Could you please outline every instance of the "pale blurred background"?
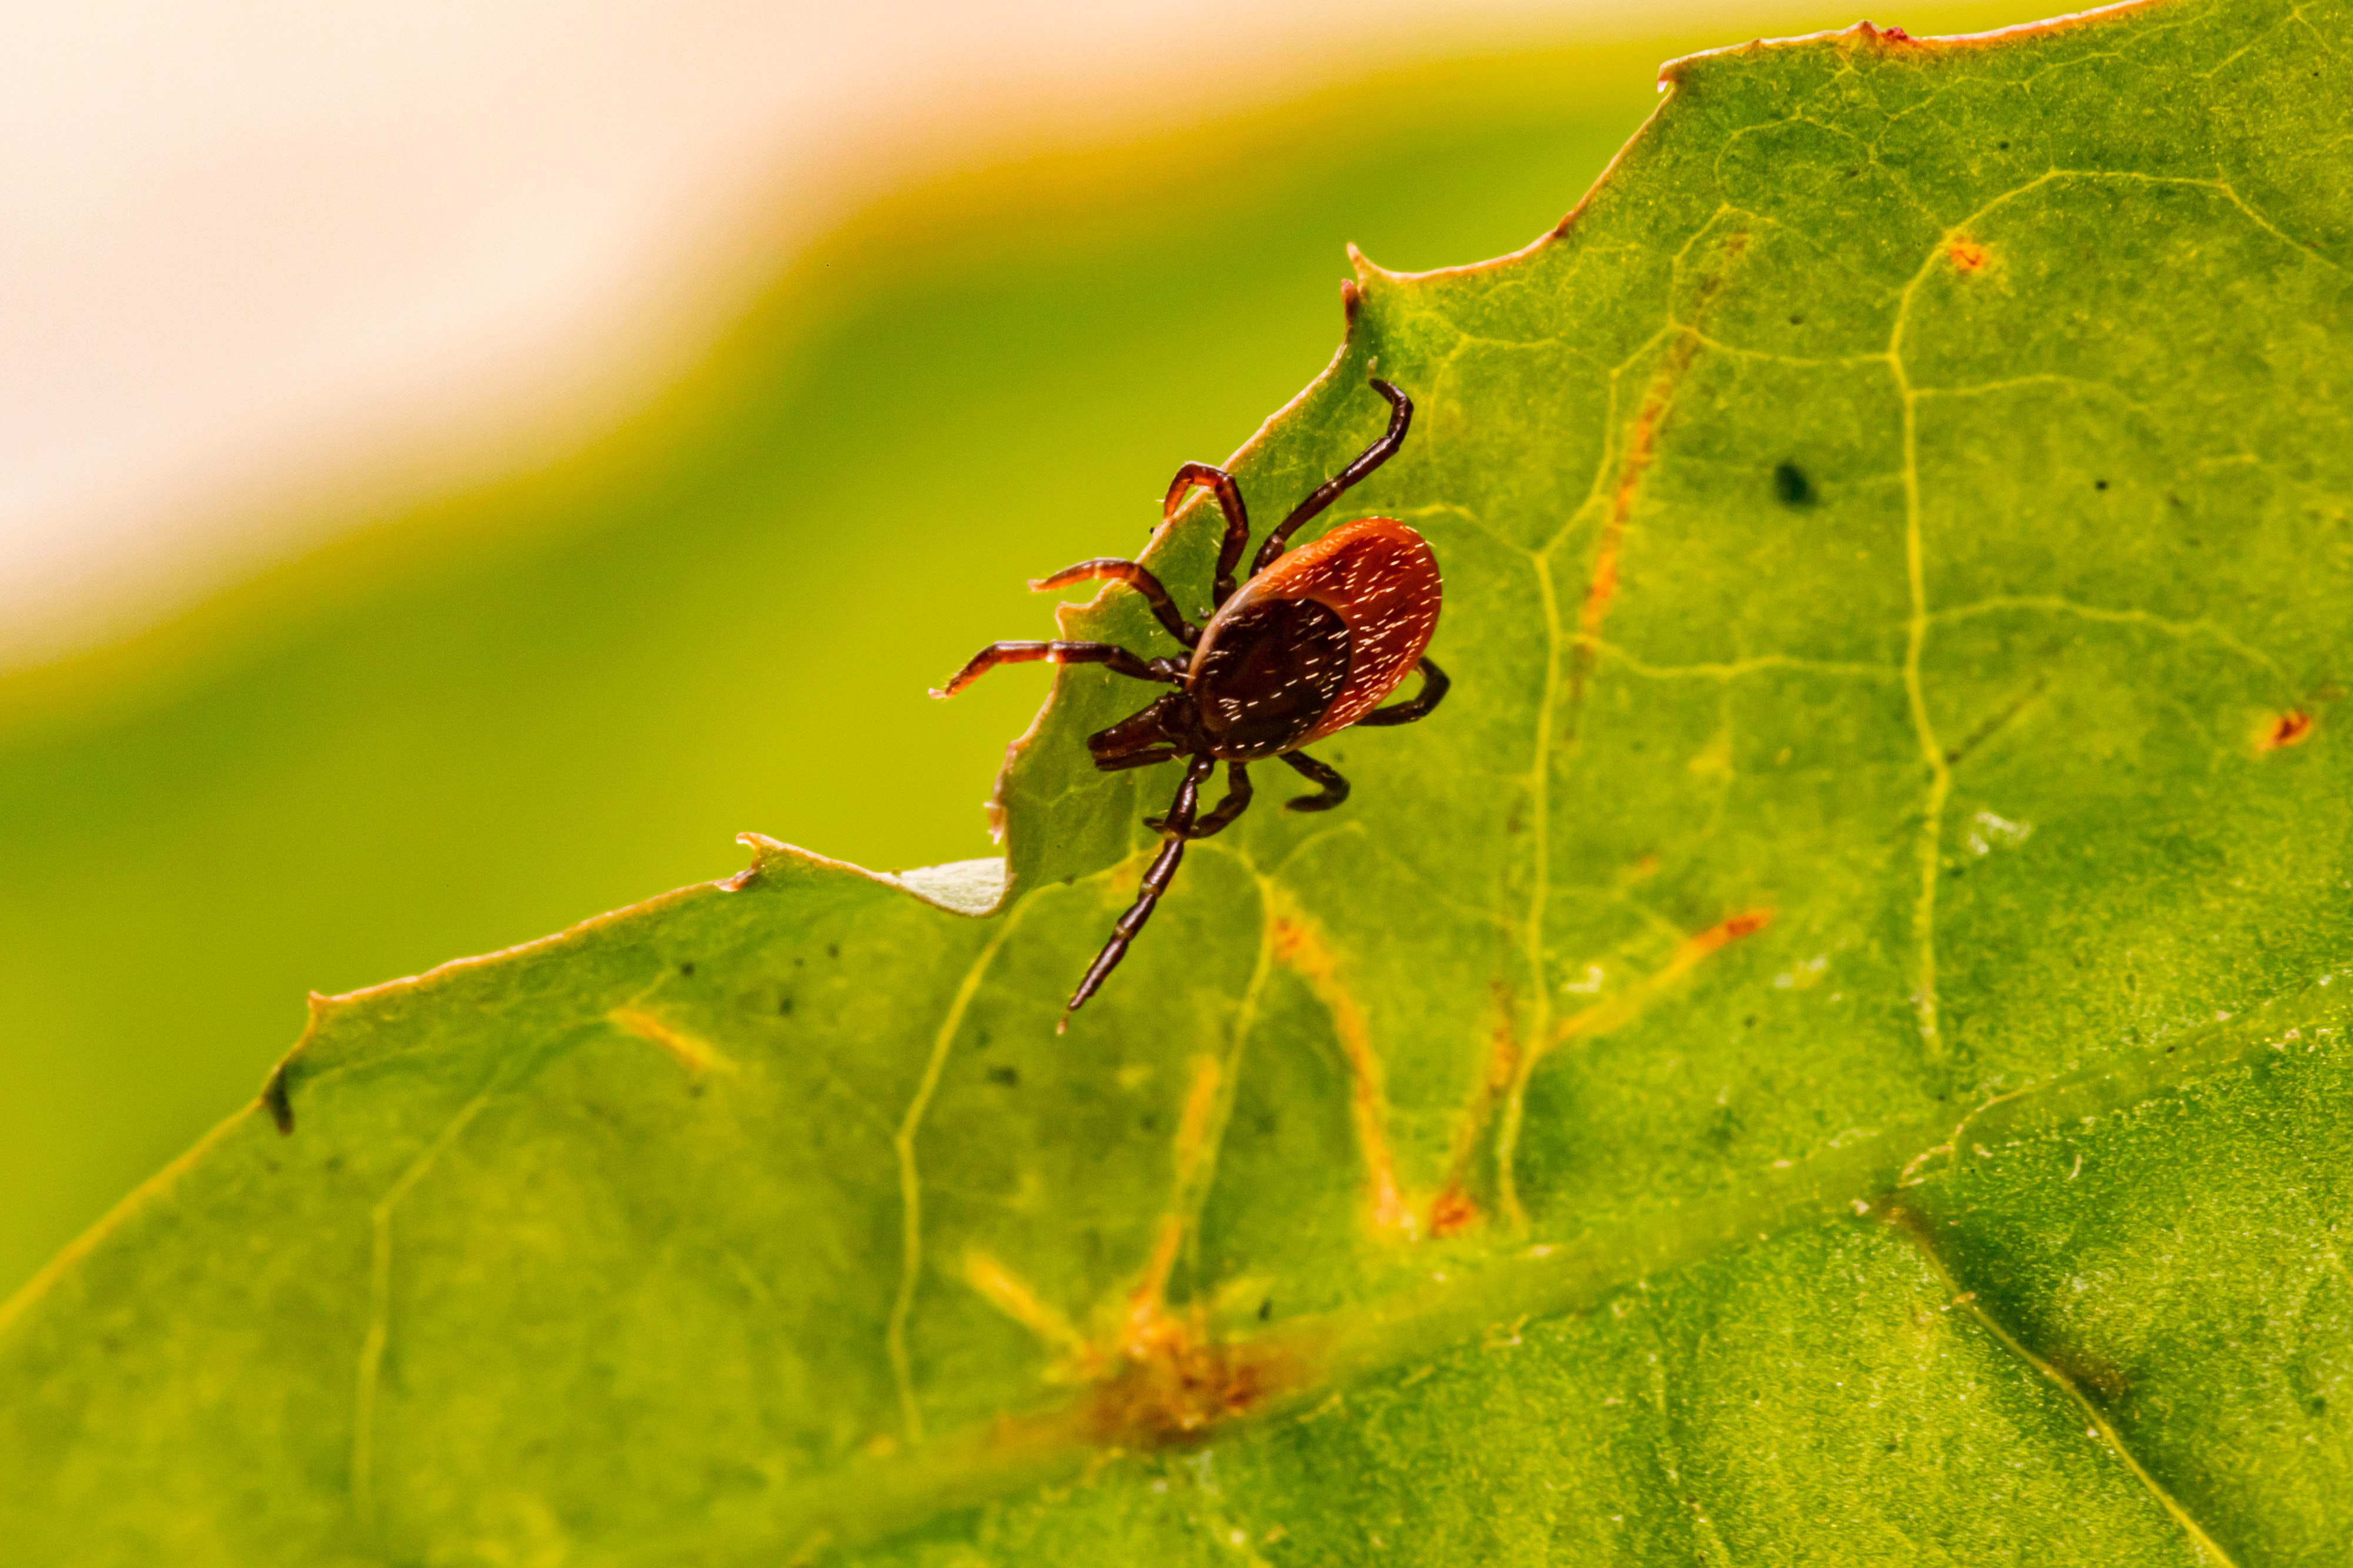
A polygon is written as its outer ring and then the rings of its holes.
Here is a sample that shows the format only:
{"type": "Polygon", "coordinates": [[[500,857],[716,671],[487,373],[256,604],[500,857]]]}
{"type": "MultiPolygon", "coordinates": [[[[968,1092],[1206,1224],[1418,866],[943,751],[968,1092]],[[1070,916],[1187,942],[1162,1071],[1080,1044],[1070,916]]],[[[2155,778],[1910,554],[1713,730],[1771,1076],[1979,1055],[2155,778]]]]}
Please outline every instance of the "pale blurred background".
{"type": "MultiPolygon", "coordinates": [[[[979,641],[1049,625],[1024,576],[1140,541],[1176,462],[1223,457],[1321,366],[1336,342],[1345,242],[1398,269],[1469,262],[1524,245],[1571,206],[1653,104],[1655,64],[1691,49],[1851,25],[1855,10],[1806,3],[1327,0],[1029,0],[989,6],[504,0],[0,6],[0,1294],[244,1098],[302,1026],[303,1000],[540,934],[591,912],[736,867],[745,827],[885,868],[988,852],[978,801],[1044,684],[1010,679],[942,708],[923,689],[979,641]]],[[[1873,15],[1924,35],[2030,21],[2037,7],[1978,3],[1873,15]]]]}

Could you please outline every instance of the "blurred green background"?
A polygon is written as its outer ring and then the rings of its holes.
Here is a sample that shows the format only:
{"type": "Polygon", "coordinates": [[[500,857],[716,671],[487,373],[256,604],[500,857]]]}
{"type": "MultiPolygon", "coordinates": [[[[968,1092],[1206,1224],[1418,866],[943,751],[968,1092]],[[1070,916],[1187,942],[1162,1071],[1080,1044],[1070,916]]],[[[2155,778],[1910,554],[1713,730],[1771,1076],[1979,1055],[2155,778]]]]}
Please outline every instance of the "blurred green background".
{"type": "MultiPolygon", "coordinates": [[[[1077,558],[1140,547],[1177,462],[1222,458],[1323,366],[1338,341],[1345,242],[1397,270],[1472,262],[1526,244],[1571,206],[1652,106],[1657,61],[1715,43],[1849,24],[1852,15],[1780,8],[1702,36],[1417,68],[1178,136],[976,174],[893,197],[800,259],[696,373],[619,431],[561,466],[451,500],[314,553],[123,646],[0,680],[0,1294],[243,1100],[303,1026],[305,991],[340,992],[549,932],[591,913],[740,867],[744,828],[881,868],[990,854],[981,806],[1004,749],[1043,696],[1043,673],[1009,671],[943,705],[924,691],[987,638],[1047,635],[1050,615],[1022,580],[1077,558]]],[[[2018,5],[1941,8],[1901,17],[1916,34],[2031,20],[2018,5]]]]}

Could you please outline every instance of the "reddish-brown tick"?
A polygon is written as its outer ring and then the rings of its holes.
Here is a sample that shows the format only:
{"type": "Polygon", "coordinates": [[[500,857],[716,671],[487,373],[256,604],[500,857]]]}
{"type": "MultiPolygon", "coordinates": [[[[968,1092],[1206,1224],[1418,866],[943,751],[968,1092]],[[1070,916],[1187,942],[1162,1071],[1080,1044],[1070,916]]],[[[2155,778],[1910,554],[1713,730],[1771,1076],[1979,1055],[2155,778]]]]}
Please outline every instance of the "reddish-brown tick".
{"type": "Polygon", "coordinates": [[[1197,462],[1180,468],[1165,498],[1164,518],[1197,486],[1212,489],[1227,521],[1213,583],[1213,613],[1203,627],[1187,623],[1155,574],[1136,562],[1109,558],[1084,561],[1030,584],[1040,591],[1093,578],[1124,582],[1142,595],[1163,626],[1192,653],[1187,658],[1147,658],[1113,644],[1079,641],[997,642],[982,649],[934,697],[949,697],[999,663],[1103,663],[1121,675],[1175,685],[1177,689],[1087,739],[1096,767],[1107,772],[1188,758],[1170,811],[1146,822],[1166,840],[1143,877],[1140,892],[1067,1004],[1073,1011],[1093,994],[1124,954],[1172,880],[1187,842],[1218,833],[1251,802],[1248,763],[1278,759],[1320,786],[1319,793],[1286,802],[1292,811],[1327,811],[1346,800],[1350,785],[1338,773],[1300,750],[1352,725],[1393,726],[1425,718],[1447,693],[1449,679],[1423,653],[1434,632],[1440,606],[1441,577],[1429,544],[1406,523],[1378,516],[1349,522],[1286,554],[1289,537],[1399,449],[1410,424],[1413,405],[1396,386],[1376,378],[1370,384],[1393,407],[1388,431],[1336,475],[1314,489],[1259,546],[1249,578],[1238,585],[1233,575],[1251,531],[1238,485],[1226,470],[1197,462]],[[1199,788],[1221,760],[1228,764],[1228,794],[1212,811],[1198,813],[1199,788]],[[1377,707],[1418,665],[1424,683],[1413,700],[1377,707]]]}

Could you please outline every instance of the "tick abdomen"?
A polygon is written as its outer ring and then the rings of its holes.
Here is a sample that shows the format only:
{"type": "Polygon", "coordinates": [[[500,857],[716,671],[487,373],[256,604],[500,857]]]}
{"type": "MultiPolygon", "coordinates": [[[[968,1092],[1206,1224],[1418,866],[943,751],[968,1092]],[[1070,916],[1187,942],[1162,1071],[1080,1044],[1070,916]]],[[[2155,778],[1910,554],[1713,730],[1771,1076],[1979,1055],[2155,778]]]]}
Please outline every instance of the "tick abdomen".
{"type": "Polygon", "coordinates": [[[1438,565],[1426,542],[1409,527],[1392,519],[1368,518],[1346,524],[1280,559],[1240,588],[1203,631],[1187,681],[1217,756],[1248,759],[1278,755],[1346,727],[1372,710],[1414,669],[1435,631],[1442,592],[1438,565]]]}

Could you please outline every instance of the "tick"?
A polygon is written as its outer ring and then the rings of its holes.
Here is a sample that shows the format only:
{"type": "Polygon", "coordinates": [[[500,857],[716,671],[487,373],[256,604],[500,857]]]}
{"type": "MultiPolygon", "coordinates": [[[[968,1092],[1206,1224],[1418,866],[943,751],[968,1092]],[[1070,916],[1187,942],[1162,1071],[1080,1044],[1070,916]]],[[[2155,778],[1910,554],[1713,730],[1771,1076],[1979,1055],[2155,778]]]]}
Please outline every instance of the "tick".
{"type": "Polygon", "coordinates": [[[1369,385],[1392,405],[1388,430],[1338,474],[1317,487],[1261,542],[1246,581],[1234,580],[1251,530],[1235,478],[1210,464],[1187,463],[1177,472],[1164,500],[1164,521],[1196,487],[1212,490],[1226,524],[1212,585],[1212,613],[1203,626],[1187,621],[1156,575],[1136,561],[1090,559],[1029,584],[1040,592],[1094,578],[1124,583],[1142,595],[1162,626],[1190,655],[1148,658],[1114,644],[1085,641],[999,641],[984,647],[934,697],[950,697],[1000,663],[1103,663],[1120,675],[1177,688],[1086,740],[1095,766],[1105,773],[1187,759],[1168,813],[1145,820],[1166,840],[1143,878],[1139,895],[1081,981],[1065,1011],[1083,1005],[1121,961],[1172,881],[1187,843],[1222,831],[1252,801],[1250,763],[1280,760],[1320,788],[1284,803],[1288,810],[1315,812],[1339,807],[1350,795],[1347,780],[1302,749],[1353,725],[1392,726],[1422,719],[1437,707],[1451,683],[1424,652],[1439,620],[1442,584],[1434,553],[1415,530],[1394,519],[1372,517],[1347,522],[1293,551],[1288,539],[1398,450],[1411,424],[1412,403],[1398,387],[1377,378],[1369,385]],[[1228,766],[1227,794],[1212,811],[1199,812],[1200,789],[1221,761],[1228,766]],[[1377,707],[1417,667],[1423,682],[1411,700],[1377,707]]]}

